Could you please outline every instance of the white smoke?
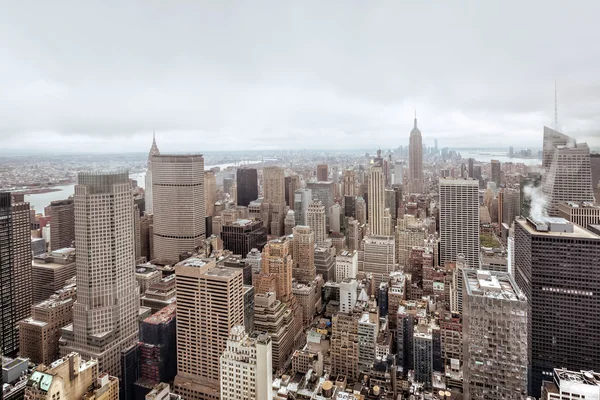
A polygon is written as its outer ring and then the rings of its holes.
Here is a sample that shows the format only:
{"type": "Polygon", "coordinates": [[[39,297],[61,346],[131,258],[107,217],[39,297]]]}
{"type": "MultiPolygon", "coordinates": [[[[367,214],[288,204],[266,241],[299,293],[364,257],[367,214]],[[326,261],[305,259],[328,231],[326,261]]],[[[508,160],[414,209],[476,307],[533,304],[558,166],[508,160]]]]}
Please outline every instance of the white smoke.
{"type": "Polygon", "coordinates": [[[523,189],[524,196],[530,201],[530,217],[537,222],[547,222],[549,217],[547,210],[548,208],[548,200],[547,196],[543,193],[540,186],[527,185],[523,189]]]}

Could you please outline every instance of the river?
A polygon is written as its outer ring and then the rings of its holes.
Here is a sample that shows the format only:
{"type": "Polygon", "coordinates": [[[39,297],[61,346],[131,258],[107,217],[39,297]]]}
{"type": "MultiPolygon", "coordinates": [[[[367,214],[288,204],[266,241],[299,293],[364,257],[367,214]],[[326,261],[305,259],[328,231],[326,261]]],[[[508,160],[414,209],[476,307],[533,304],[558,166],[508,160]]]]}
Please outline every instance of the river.
{"type": "MultiPolygon", "coordinates": [[[[59,190],[50,192],[25,195],[25,201],[30,203],[31,208],[35,210],[38,213],[43,213],[45,207],[49,205],[53,201],[65,199],[74,194],[74,184],[70,185],[58,186],[52,187],[59,190]]],[[[140,188],[145,188],[145,172],[141,172],[139,173],[131,174],[129,178],[136,180],[140,188]]],[[[239,165],[235,163],[223,163],[225,164],[209,165],[205,166],[206,170],[216,167],[220,167],[222,170],[228,167],[239,165]]],[[[244,165],[260,163],[262,161],[244,161],[244,165]]]]}
{"type": "Polygon", "coordinates": [[[493,160],[497,160],[503,163],[519,163],[527,165],[541,165],[541,159],[535,158],[512,158],[508,157],[508,152],[500,150],[455,150],[461,154],[462,158],[466,159],[471,158],[478,162],[489,163],[493,160]]]}

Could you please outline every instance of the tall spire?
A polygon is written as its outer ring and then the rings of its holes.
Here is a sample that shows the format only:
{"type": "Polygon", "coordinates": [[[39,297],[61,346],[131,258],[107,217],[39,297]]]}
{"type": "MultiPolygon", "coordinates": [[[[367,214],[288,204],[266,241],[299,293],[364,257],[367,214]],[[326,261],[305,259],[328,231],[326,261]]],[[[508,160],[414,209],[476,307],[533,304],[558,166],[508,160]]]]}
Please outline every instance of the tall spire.
{"type": "Polygon", "coordinates": [[[415,109],[414,124],[414,129],[417,129],[417,122],[416,109],[415,109]]]}
{"type": "Polygon", "coordinates": [[[554,128],[557,129],[558,129],[558,120],[557,101],[557,83],[555,79],[555,101],[554,120],[555,118],[554,124],[554,128]]]}
{"type": "Polygon", "coordinates": [[[156,143],[155,133],[155,129],[153,127],[153,139],[151,148],[149,153],[149,157],[153,156],[154,155],[160,155],[160,152],[156,143]]]}

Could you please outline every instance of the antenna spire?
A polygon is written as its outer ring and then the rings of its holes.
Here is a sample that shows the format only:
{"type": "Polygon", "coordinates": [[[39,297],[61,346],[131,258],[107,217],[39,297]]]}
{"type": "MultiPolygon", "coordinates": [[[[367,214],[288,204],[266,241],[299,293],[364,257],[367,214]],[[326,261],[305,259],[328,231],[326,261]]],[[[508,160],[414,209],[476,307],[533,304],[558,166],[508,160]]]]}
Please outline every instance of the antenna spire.
{"type": "Polygon", "coordinates": [[[557,101],[557,83],[555,79],[555,105],[554,116],[555,122],[554,120],[555,128],[556,129],[558,129],[558,120],[557,101]]]}

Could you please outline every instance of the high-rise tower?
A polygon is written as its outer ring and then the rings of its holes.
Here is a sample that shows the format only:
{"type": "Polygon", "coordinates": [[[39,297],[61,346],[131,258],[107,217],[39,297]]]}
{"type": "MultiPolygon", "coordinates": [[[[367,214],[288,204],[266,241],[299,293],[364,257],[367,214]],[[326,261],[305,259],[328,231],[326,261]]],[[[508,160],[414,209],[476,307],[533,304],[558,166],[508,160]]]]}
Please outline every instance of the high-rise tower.
{"type": "Polygon", "coordinates": [[[237,204],[240,206],[248,207],[249,203],[254,200],[258,199],[258,185],[257,170],[253,168],[239,168],[236,175],[237,183],[237,204]]]}
{"type": "Polygon", "coordinates": [[[528,351],[527,329],[529,313],[529,306],[526,298],[519,289],[512,276],[508,273],[466,269],[463,272],[463,330],[464,378],[463,385],[466,399],[524,399],[527,393],[528,351]]]}
{"type": "Polygon", "coordinates": [[[77,291],[77,299],[73,307],[73,324],[63,328],[60,349],[63,356],[74,351],[80,353],[84,359],[98,358],[100,370],[115,376],[120,376],[120,352],[138,340],[139,291],[135,278],[135,265],[133,215],[133,199],[128,172],[115,173],[79,173],[74,197],[75,203],[75,239],[77,251],[76,263],[77,291]]]}
{"type": "Polygon", "coordinates": [[[301,225],[293,227],[293,275],[295,279],[302,283],[310,283],[315,279],[316,271],[314,260],[314,255],[315,237],[314,233],[310,227],[301,225]]]}
{"type": "Polygon", "coordinates": [[[369,171],[368,194],[368,222],[371,234],[376,235],[389,235],[389,232],[386,232],[384,228],[385,191],[384,178],[382,168],[380,165],[372,165],[369,171]]]}
{"type": "Polygon", "coordinates": [[[176,263],[182,253],[194,251],[195,248],[201,246],[205,239],[205,217],[204,158],[200,155],[158,155],[152,157],[152,175],[154,218],[153,222],[154,250],[155,258],[172,263],[176,263]]]}
{"type": "Polygon", "coordinates": [[[49,208],[50,210],[51,221],[50,228],[51,233],[50,238],[50,250],[56,250],[73,246],[75,235],[74,208],[74,203],[73,199],[66,199],[64,200],[52,201],[49,208]]]}
{"type": "Polygon", "coordinates": [[[423,189],[423,159],[422,136],[420,131],[417,126],[417,119],[415,114],[414,122],[414,126],[410,134],[409,151],[409,187],[410,193],[422,193],[423,189]]]}
{"type": "Polygon", "coordinates": [[[12,271],[13,269],[13,250],[11,247],[13,226],[12,221],[11,193],[7,192],[0,192],[0,298],[0,351],[4,354],[9,354],[15,352],[18,348],[18,336],[15,328],[17,321],[15,311],[15,299],[13,298],[14,278],[12,271]]]}
{"type": "Polygon", "coordinates": [[[515,222],[514,235],[515,253],[514,257],[515,280],[526,296],[531,308],[529,327],[530,352],[532,372],[530,394],[539,397],[542,380],[547,380],[557,365],[576,371],[600,370],[600,324],[598,324],[598,307],[600,296],[600,236],[560,218],[550,218],[545,221],[517,218],[515,222]]]}
{"type": "Polygon", "coordinates": [[[592,176],[590,150],[586,143],[578,143],[572,138],[545,127],[544,138],[544,166],[546,173],[543,179],[543,192],[548,198],[549,205],[548,214],[558,217],[558,204],[565,201],[594,202],[594,194],[592,184],[592,176]]]}
{"type": "Polygon", "coordinates": [[[145,177],[145,210],[147,214],[153,213],[153,205],[152,182],[152,166],[151,164],[152,160],[152,156],[160,155],[160,152],[157,146],[155,138],[155,133],[153,130],[153,140],[151,148],[149,152],[148,159],[147,169],[145,177]]]}
{"type": "Polygon", "coordinates": [[[307,225],[311,228],[314,233],[314,244],[322,245],[327,237],[326,224],[326,212],[325,208],[320,201],[316,200],[310,203],[308,207],[306,221],[307,219],[307,225]]]}
{"type": "Polygon", "coordinates": [[[447,262],[455,262],[458,254],[464,254],[468,267],[475,267],[479,265],[479,251],[480,247],[479,228],[479,190],[478,181],[471,179],[440,179],[439,187],[440,227],[440,264],[443,265],[447,262]]]}
{"type": "Polygon", "coordinates": [[[216,266],[214,259],[201,259],[194,257],[178,263],[175,267],[177,286],[177,375],[174,382],[175,392],[188,400],[208,400],[219,399],[220,357],[226,347],[230,331],[233,327],[244,323],[244,299],[243,272],[240,268],[216,266]]]}

